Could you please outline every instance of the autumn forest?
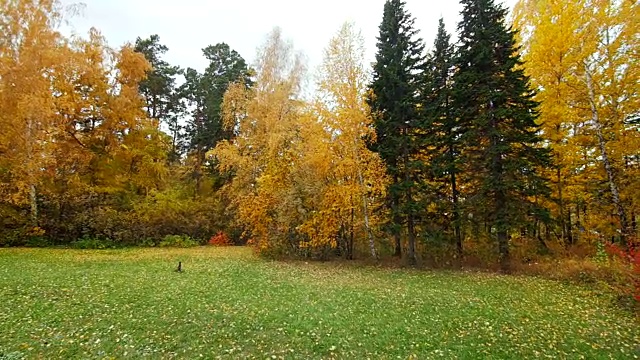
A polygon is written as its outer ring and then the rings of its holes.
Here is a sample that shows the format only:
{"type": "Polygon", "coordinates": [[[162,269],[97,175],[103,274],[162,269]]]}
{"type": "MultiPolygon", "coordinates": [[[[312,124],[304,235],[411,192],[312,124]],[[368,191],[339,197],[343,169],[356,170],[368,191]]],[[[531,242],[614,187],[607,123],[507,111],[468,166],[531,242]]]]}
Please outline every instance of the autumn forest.
{"type": "Polygon", "coordinates": [[[518,264],[568,257],[618,256],[640,267],[637,247],[640,201],[639,3],[632,1],[596,0],[520,0],[512,12],[492,0],[461,0],[463,10],[456,34],[448,34],[441,19],[435,40],[422,38],[402,0],[388,0],[381,15],[374,64],[365,63],[364,40],[355,23],[345,23],[324,48],[324,59],[319,69],[309,69],[294,45],[278,27],[266,36],[255,58],[246,59],[223,42],[201,49],[209,65],[203,72],[170,64],[163,58],[168,50],[158,35],[131,39],[131,43],[114,49],[96,29],[84,37],[63,35],[59,27],[73,13],[55,0],[0,0],[0,246],[61,246],[114,247],[204,244],[249,245],[262,255],[277,258],[381,260],[396,257],[406,265],[495,267],[507,271],[518,264]],[[312,83],[313,95],[303,95],[306,78],[312,83]]]}

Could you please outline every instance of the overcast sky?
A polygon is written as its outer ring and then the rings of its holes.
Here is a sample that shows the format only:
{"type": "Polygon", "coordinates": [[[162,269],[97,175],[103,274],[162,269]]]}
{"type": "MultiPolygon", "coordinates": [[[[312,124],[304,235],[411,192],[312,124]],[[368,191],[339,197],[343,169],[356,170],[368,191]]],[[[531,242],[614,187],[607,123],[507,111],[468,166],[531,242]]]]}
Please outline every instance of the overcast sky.
{"type": "MultiPolygon", "coordinates": [[[[137,37],[147,37],[153,34],[158,34],[162,43],[170,48],[165,58],[171,64],[203,70],[206,66],[206,62],[200,50],[210,44],[226,42],[250,63],[254,61],[257,47],[262,44],[267,34],[276,26],[282,27],[284,36],[292,40],[295,48],[304,52],[312,69],[321,61],[324,47],[345,21],[353,21],[362,32],[365,39],[368,61],[373,61],[376,38],[382,17],[384,0],[318,0],[314,1],[294,0],[62,0],[64,4],[83,2],[86,6],[82,14],[71,19],[71,25],[76,33],[85,35],[92,26],[101,31],[113,48],[128,42],[134,42],[137,37]]],[[[416,25],[428,47],[432,47],[439,17],[444,17],[449,32],[454,33],[459,17],[460,6],[456,0],[406,0],[408,10],[416,19],[416,25]]],[[[497,0],[511,8],[517,0],[497,0]]]]}

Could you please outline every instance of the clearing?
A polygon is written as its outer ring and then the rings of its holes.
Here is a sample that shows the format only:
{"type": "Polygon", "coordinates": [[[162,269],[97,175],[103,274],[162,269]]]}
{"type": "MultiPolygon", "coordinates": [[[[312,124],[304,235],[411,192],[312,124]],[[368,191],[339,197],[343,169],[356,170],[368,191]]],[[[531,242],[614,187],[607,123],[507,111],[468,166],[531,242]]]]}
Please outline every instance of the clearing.
{"type": "Polygon", "coordinates": [[[189,249],[137,249],[90,251],[46,249],[0,249],[0,359],[41,358],[48,359],[103,358],[297,358],[394,359],[421,358],[470,359],[575,358],[604,359],[640,358],[640,327],[635,316],[615,307],[608,296],[597,295],[587,289],[539,279],[472,273],[373,268],[331,263],[271,262],[255,258],[250,249],[201,247],[189,249]],[[182,260],[185,272],[174,272],[178,262],[182,260]]]}

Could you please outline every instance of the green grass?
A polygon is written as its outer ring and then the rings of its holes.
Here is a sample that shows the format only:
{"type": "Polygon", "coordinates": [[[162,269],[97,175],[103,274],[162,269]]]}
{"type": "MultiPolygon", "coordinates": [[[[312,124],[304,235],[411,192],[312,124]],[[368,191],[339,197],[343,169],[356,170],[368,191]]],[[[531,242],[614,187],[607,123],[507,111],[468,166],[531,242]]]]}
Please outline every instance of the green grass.
{"type": "Polygon", "coordinates": [[[474,273],[433,272],[348,266],[328,263],[270,262],[257,259],[246,248],[196,248],[192,249],[143,249],[94,251],[76,250],[0,249],[0,352],[6,358],[81,359],[128,358],[171,359],[260,358],[429,359],[493,359],[512,358],[623,359],[639,357],[640,327],[635,316],[615,307],[607,296],[597,296],[586,289],[538,279],[474,273]],[[184,263],[185,273],[173,272],[179,260],[184,263]]]}

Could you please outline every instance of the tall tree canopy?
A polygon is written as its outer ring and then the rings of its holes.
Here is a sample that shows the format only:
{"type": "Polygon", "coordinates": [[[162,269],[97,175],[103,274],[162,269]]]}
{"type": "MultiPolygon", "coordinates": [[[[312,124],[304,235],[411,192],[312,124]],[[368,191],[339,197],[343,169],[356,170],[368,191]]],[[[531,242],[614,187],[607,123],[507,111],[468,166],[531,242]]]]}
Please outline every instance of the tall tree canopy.
{"type": "Polygon", "coordinates": [[[183,137],[183,126],[180,120],[184,113],[184,109],[176,83],[177,77],[183,72],[180,67],[171,65],[161,57],[169,50],[167,46],[160,43],[160,36],[152,35],[145,39],[138,37],[135,43],[135,51],[143,54],[152,67],[147,73],[146,78],[141,81],[139,86],[140,92],[145,100],[145,107],[149,118],[158,120],[161,124],[165,125],[171,137],[171,151],[169,155],[171,162],[178,161],[183,151],[184,144],[183,137]]]}
{"type": "Polygon", "coordinates": [[[237,220],[244,225],[263,250],[284,248],[286,252],[291,252],[297,226],[301,224],[304,211],[299,194],[296,190],[293,173],[298,163],[302,129],[300,120],[305,106],[299,98],[304,67],[300,57],[293,54],[292,45],[283,38],[279,29],[275,29],[259,51],[256,67],[257,74],[254,86],[250,89],[241,81],[231,86],[225,95],[223,107],[227,129],[235,129],[236,137],[221,141],[213,152],[222,171],[232,170],[234,174],[233,181],[226,186],[231,195],[231,205],[237,215],[237,220]]]}
{"type": "Polygon", "coordinates": [[[319,142],[314,144],[320,148],[309,151],[310,163],[318,163],[316,169],[326,169],[327,174],[319,174],[318,178],[325,179],[323,206],[324,210],[318,214],[325,217],[325,221],[333,225],[327,236],[334,236],[342,231],[342,239],[345,239],[347,258],[353,258],[354,238],[367,238],[370,255],[377,259],[374,237],[379,217],[375,215],[373,209],[377,208],[385,191],[386,179],[384,166],[378,154],[372,152],[367,148],[366,139],[375,140],[370,110],[366,102],[367,74],[364,64],[364,40],[352,23],[345,23],[326,48],[324,61],[320,67],[320,75],[318,81],[318,103],[317,116],[324,129],[324,135],[319,142]],[[321,165],[317,162],[322,162],[327,165],[321,165]]]}
{"type": "Polygon", "coordinates": [[[377,44],[376,61],[373,68],[373,80],[370,86],[369,104],[372,109],[377,140],[373,148],[385,162],[388,173],[392,180],[388,190],[392,216],[392,232],[396,242],[396,255],[400,255],[401,247],[401,226],[406,226],[408,241],[408,260],[415,263],[416,224],[422,207],[417,194],[420,190],[420,174],[423,170],[423,163],[418,155],[425,144],[421,129],[425,126],[418,113],[419,94],[421,83],[421,74],[424,65],[423,44],[414,25],[415,21],[405,8],[405,2],[400,0],[388,0],[384,6],[384,12],[377,44]]]}
{"type": "Polygon", "coordinates": [[[462,127],[461,136],[466,145],[462,155],[469,167],[468,174],[472,185],[467,202],[475,216],[485,216],[496,236],[502,265],[506,270],[509,262],[509,231],[523,222],[528,214],[536,214],[539,210],[533,199],[548,192],[546,180],[540,175],[539,170],[550,165],[548,149],[544,148],[536,121],[538,103],[533,100],[535,93],[529,86],[529,78],[525,75],[515,41],[515,32],[504,23],[508,10],[491,0],[463,0],[462,20],[459,25],[459,45],[455,63],[456,69],[453,92],[457,118],[462,127]]]}
{"type": "MultiPolygon", "coordinates": [[[[210,63],[202,74],[191,68],[186,70],[186,81],[182,88],[183,95],[192,109],[190,118],[187,123],[186,130],[189,140],[188,149],[191,154],[194,167],[193,175],[196,182],[196,195],[202,191],[203,167],[207,166],[205,154],[214,148],[219,141],[230,139],[233,133],[233,129],[224,128],[221,108],[224,95],[231,83],[240,81],[247,86],[251,85],[250,71],[244,59],[234,50],[224,43],[221,43],[204,48],[202,52],[210,63]]],[[[215,174],[215,164],[209,164],[208,171],[215,174]]]]}
{"type": "Polygon", "coordinates": [[[438,214],[444,213],[451,214],[450,219],[453,229],[453,236],[456,246],[458,257],[463,255],[463,236],[461,226],[460,195],[460,183],[459,174],[463,171],[460,159],[461,148],[465,145],[461,142],[460,132],[464,127],[454,115],[454,106],[452,96],[453,55],[454,49],[450,41],[450,36],[446,31],[444,21],[441,17],[439,22],[437,35],[432,52],[428,55],[426,70],[424,74],[425,82],[421,95],[422,105],[421,110],[425,123],[425,134],[427,141],[425,152],[429,162],[429,172],[427,178],[436,182],[433,192],[438,214]]]}
{"type": "Polygon", "coordinates": [[[640,202],[640,127],[638,43],[640,5],[633,1],[591,0],[520,0],[515,8],[513,29],[506,21],[507,10],[494,0],[463,0],[456,44],[440,18],[432,48],[426,53],[414,19],[403,0],[386,0],[382,13],[373,65],[365,64],[364,40],[353,24],[346,22],[328,43],[313,86],[309,86],[304,58],[276,27],[258,52],[252,69],[226,42],[204,47],[205,69],[181,68],[168,63],[169,49],[155,34],[113,49],[97,29],[67,38],[60,29],[67,14],[61,0],[0,0],[0,246],[43,242],[65,245],[79,240],[152,245],[190,240],[226,242],[223,231],[239,244],[252,240],[262,254],[327,258],[403,256],[409,264],[461,265],[479,261],[493,265],[498,259],[506,271],[510,261],[577,250],[592,254],[605,242],[626,243],[626,258],[633,258],[640,202]]]}

